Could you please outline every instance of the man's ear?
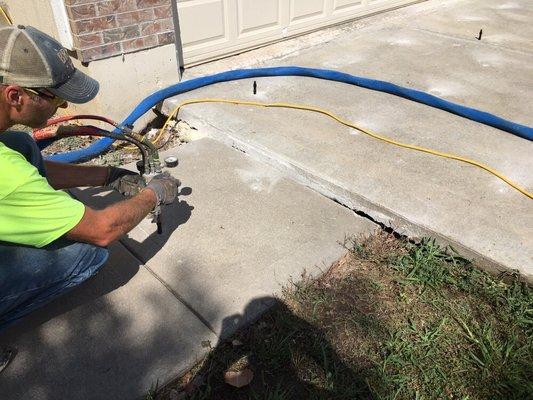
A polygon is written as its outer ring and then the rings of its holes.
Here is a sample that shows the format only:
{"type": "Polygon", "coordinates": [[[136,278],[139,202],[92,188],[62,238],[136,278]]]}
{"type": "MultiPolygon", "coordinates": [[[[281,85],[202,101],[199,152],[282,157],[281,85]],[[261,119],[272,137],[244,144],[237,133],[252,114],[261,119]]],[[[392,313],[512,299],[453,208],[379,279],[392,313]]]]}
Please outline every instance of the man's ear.
{"type": "Polygon", "coordinates": [[[22,104],[23,99],[22,98],[23,90],[20,86],[16,85],[9,85],[4,89],[3,93],[5,97],[5,101],[11,106],[16,107],[20,107],[22,104]]]}

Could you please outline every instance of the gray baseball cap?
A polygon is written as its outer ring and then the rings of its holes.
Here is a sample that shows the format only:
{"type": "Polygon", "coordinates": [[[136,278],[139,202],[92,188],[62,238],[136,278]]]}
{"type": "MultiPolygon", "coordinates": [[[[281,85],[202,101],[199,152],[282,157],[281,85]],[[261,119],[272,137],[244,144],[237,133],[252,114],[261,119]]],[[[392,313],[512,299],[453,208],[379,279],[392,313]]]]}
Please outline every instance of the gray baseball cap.
{"type": "Polygon", "coordinates": [[[62,99],[75,103],[86,103],[95,97],[99,89],[98,82],[75,68],[66,49],[62,47],[60,43],[46,34],[30,26],[8,26],[0,28],[0,84],[15,84],[29,88],[44,88],[62,99]]]}

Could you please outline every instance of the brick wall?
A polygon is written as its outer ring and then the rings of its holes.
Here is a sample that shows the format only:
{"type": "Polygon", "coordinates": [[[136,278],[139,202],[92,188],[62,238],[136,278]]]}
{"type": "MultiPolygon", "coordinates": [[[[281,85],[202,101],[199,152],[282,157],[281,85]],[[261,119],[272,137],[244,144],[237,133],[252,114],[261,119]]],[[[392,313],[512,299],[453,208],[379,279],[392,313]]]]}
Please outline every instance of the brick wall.
{"type": "Polygon", "coordinates": [[[65,0],[66,7],[70,22],[75,45],[81,61],[86,62],[157,46],[169,44],[174,42],[174,30],[170,0],[65,0]]]}

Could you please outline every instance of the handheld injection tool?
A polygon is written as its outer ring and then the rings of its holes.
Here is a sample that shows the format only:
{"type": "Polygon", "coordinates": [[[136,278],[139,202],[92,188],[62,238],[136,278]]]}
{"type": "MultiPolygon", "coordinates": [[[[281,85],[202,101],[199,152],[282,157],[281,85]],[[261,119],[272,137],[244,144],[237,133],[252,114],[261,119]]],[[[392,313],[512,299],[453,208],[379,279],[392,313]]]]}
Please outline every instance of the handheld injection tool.
{"type": "MultiPolygon", "coordinates": [[[[158,174],[162,173],[162,167],[158,150],[150,140],[146,136],[133,131],[132,127],[121,125],[107,118],[94,115],[75,115],[73,116],[64,116],[52,119],[48,121],[46,127],[39,129],[35,129],[32,134],[36,141],[53,141],[68,137],[77,136],[87,136],[108,137],[113,139],[126,141],[132,144],[138,148],[142,158],[137,163],[137,168],[145,183],[158,174]],[[70,124],[67,122],[77,120],[94,120],[110,124],[116,129],[112,132],[90,125],[82,125],[70,124]]],[[[152,221],[157,224],[157,233],[162,234],[161,209],[159,203],[151,213],[152,221]]],[[[133,187],[125,192],[136,193],[143,187],[133,187]]]]}

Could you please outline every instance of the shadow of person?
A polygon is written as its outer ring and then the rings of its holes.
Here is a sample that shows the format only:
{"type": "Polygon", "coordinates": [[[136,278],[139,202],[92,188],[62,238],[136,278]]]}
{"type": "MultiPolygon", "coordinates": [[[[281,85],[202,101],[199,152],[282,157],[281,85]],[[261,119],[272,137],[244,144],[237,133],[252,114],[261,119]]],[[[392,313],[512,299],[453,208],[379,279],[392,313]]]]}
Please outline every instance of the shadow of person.
{"type": "MultiPolygon", "coordinates": [[[[161,208],[161,224],[162,232],[158,234],[154,224],[153,232],[140,242],[128,236],[121,237],[121,243],[133,254],[144,263],[147,263],[167,243],[173,232],[188,221],[192,214],[193,206],[189,204],[183,199],[169,205],[163,205],[161,208]]],[[[193,189],[185,187],[180,190],[179,197],[191,195],[193,189]]]]}
{"type": "Polygon", "coordinates": [[[238,332],[234,337],[239,340],[222,342],[213,349],[198,371],[191,378],[185,388],[190,394],[190,399],[247,399],[251,398],[310,399],[371,399],[371,391],[362,374],[355,371],[343,361],[323,331],[316,326],[294,314],[283,301],[272,297],[256,298],[248,304],[243,314],[236,314],[225,318],[222,324],[221,337],[227,339],[236,329],[257,319],[266,305],[272,305],[271,309],[261,317],[259,322],[238,332]],[[230,370],[242,370],[247,368],[253,371],[254,377],[249,385],[239,389],[224,382],[224,372],[230,370]]]}
{"type": "MultiPolygon", "coordinates": [[[[168,241],[172,233],[181,225],[185,224],[191,216],[194,208],[181,198],[192,194],[192,188],[188,187],[181,187],[178,196],[178,200],[169,205],[162,205],[161,210],[162,233],[158,235],[155,225],[148,224],[144,221],[141,221],[142,230],[152,232],[147,236],[142,238],[142,240],[132,238],[131,235],[126,235],[119,239],[131,253],[143,263],[147,263],[168,241]]],[[[107,187],[97,187],[95,188],[74,189],[70,191],[74,196],[85,204],[98,209],[102,209],[125,198],[118,193],[107,187]]]]}

